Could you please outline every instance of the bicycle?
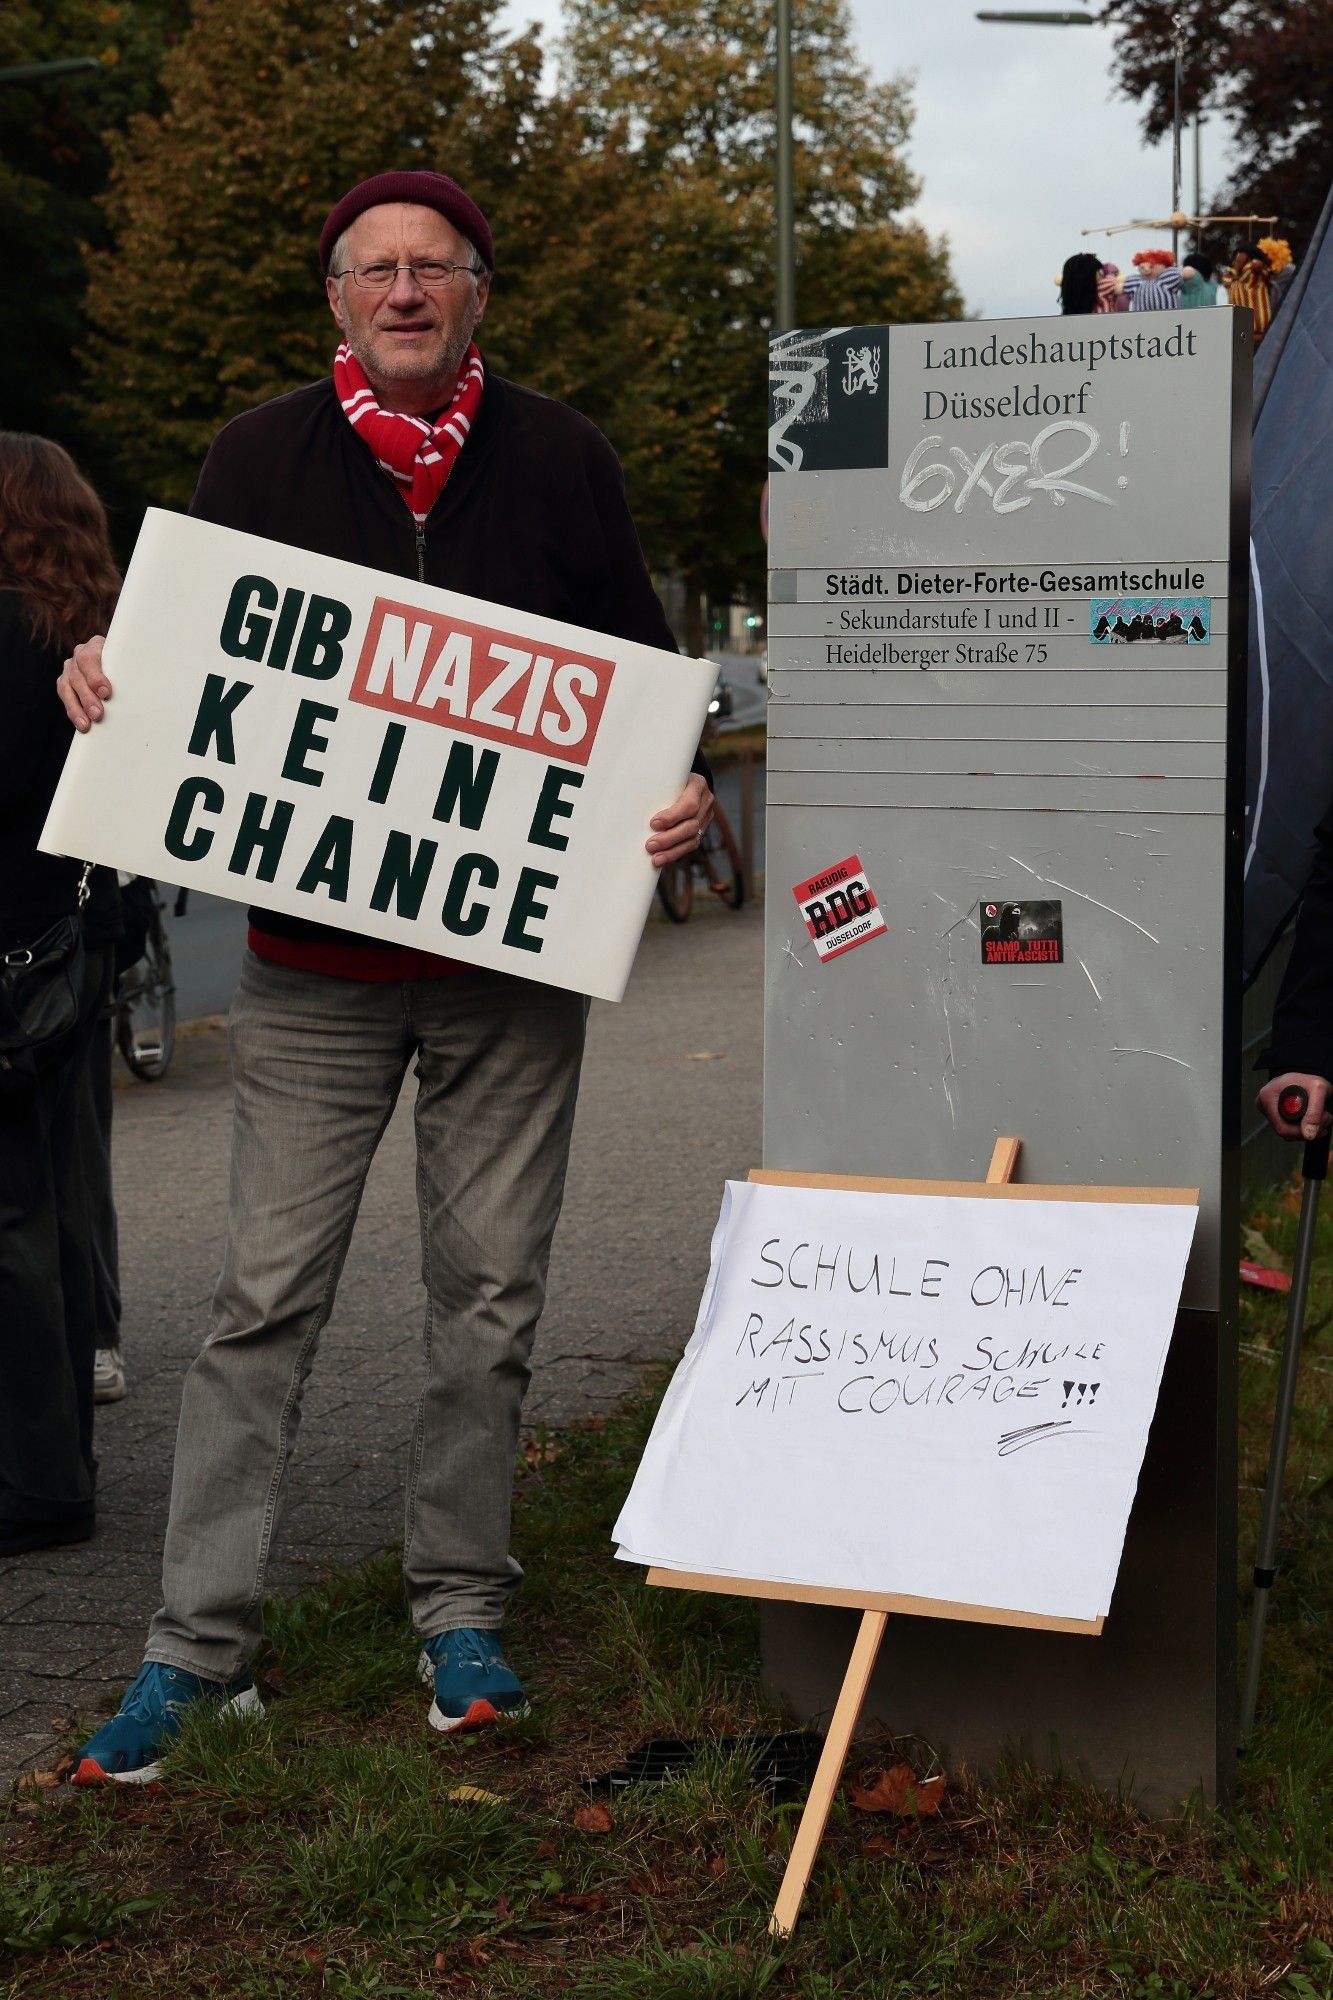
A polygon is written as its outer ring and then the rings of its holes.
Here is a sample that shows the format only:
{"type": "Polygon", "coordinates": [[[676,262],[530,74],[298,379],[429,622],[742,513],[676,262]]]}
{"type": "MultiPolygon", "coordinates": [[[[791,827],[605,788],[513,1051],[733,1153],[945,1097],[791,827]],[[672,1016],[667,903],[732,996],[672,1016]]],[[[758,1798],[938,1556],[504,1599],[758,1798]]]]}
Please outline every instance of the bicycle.
{"type": "Polygon", "coordinates": [[[719,897],[730,909],[739,910],[745,901],[744,869],[739,847],[721,805],[715,802],[713,817],[698,848],[690,856],[661,869],[657,884],[657,895],[667,919],[676,924],[685,923],[691,914],[696,873],[703,877],[711,893],[719,897]]]}
{"type": "Polygon", "coordinates": [[[164,920],[165,906],[152,879],[137,875],[122,887],[127,939],[117,951],[117,978],[112,1002],[116,1044],[131,1073],[142,1081],[158,1081],[165,1075],[173,1056],[176,1022],[175,992],[169,945],[164,920]]]}

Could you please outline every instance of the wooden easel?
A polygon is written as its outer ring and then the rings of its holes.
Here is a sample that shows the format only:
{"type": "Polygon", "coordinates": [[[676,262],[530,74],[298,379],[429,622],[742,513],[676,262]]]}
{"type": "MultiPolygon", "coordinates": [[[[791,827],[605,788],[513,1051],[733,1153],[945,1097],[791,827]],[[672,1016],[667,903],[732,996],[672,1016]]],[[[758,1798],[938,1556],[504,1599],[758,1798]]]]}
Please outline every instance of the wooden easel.
{"type": "MultiPolygon", "coordinates": [[[[850,1594],[839,1590],[654,1568],[648,1569],[646,1582],[663,1587],[860,1609],[863,1615],[769,1925],[770,1934],[786,1939],[794,1930],[891,1612],[1092,1636],[1102,1632],[1103,1618],[1086,1621],[891,1594],[850,1594]]],[[[1170,1203],[1198,1202],[1197,1191],[1174,1189],[1014,1186],[1012,1180],[1022,1142],[1017,1136],[997,1139],[984,1183],[862,1178],[827,1174],[753,1170],[748,1178],[766,1184],[895,1193],[978,1195],[988,1190],[1000,1198],[1099,1202],[1170,1203]]]]}

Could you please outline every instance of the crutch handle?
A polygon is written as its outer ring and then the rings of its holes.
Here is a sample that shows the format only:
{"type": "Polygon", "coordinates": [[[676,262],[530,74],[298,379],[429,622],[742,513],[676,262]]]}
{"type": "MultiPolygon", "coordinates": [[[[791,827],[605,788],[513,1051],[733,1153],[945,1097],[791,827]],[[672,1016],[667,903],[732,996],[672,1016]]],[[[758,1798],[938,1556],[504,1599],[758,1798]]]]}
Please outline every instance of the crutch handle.
{"type": "MultiPolygon", "coordinates": [[[[1330,1132],[1325,1132],[1305,1144],[1302,1161],[1302,1175],[1306,1181],[1323,1181],[1327,1176],[1330,1148],[1330,1132]]],[[[1282,1091],[1278,1100],[1278,1111],[1283,1120],[1290,1125],[1298,1125],[1308,1108],[1309,1100],[1308,1093],[1302,1085],[1291,1085],[1282,1091]]]]}

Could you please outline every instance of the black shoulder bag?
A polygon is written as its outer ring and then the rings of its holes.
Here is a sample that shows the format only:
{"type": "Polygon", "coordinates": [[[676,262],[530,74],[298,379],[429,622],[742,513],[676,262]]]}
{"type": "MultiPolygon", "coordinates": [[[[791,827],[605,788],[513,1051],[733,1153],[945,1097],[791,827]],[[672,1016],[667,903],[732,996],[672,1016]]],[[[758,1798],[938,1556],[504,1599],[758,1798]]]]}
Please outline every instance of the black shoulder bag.
{"type": "Polygon", "coordinates": [[[88,899],[92,863],[85,863],[78,887],[76,910],[58,921],[26,946],[12,948],[0,955],[0,1085],[16,1077],[35,1073],[37,1056],[52,1047],[71,1031],[77,1021],[84,974],[83,908],[88,899]]]}

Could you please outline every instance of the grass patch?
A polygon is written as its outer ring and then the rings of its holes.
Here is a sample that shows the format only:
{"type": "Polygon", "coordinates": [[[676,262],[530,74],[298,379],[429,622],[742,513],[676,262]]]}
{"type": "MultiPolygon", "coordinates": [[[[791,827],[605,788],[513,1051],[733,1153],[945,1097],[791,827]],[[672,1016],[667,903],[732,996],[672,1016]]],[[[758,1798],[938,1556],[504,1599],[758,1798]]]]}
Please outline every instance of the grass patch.
{"type": "Polygon", "coordinates": [[[20,1864],[6,1870],[0,1885],[0,1957],[16,1958],[57,1948],[67,1950],[109,1937],[124,1923],[143,1916],[155,1906],[155,1898],[125,1899],[110,1888],[62,1866],[32,1866],[20,1864]]]}
{"type": "MultiPolygon", "coordinates": [[[[527,1575],[508,1634],[535,1700],[533,1717],[487,1737],[440,1739],[427,1730],[396,1557],[386,1556],[270,1608],[259,1668],[269,1713],[255,1724],[202,1715],[180,1737],[165,1787],[16,1793],[0,1826],[0,2000],[409,1995],[564,1996],[575,2000],[1143,2000],[1333,2000],[1333,1734],[1326,1649],[1333,1603],[1333,1337],[1333,1204],[1320,1230],[1307,1351],[1287,1485],[1281,1582],[1274,1596],[1258,1733],[1229,1819],[1191,1811],[1164,1823],[1062,1777],[1018,1766],[981,1778],[955,1773],[941,1815],[915,1823],[860,1815],[840,1796],[796,1939],[777,1946],[765,1929],[799,1809],[756,1789],[736,1762],[710,1755],[667,1786],[634,1786],[590,1818],[581,1782],[651,1735],[738,1733],[777,1725],[758,1684],[756,1614],[747,1602],[644,1589],[637,1572],[612,1560],[608,1537],[652,1415],[647,1406],[563,1439],[541,1440],[520,1466],[514,1541],[527,1575]]],[[[1253,1551],[1282,1332],[1283,1300],[1247,1292],[1242,1305],[1242,1555],[1253,1551]]],[[[1298,1199],[1289,1187],[1262,1199],[1247,1224],[1278,1262],[1293,1251],[1298,1199]]]]}

